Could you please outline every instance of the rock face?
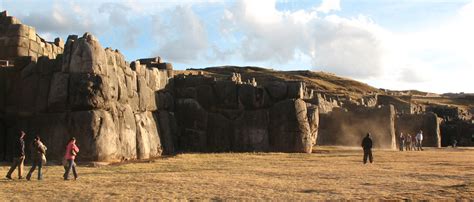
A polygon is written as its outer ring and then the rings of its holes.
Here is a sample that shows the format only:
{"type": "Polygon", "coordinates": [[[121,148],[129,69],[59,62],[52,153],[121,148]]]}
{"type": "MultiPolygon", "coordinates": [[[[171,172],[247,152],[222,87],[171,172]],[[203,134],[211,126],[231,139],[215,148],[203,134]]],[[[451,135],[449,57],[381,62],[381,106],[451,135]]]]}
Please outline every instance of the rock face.
{"type": "Polygon", "coordinates": [[[95,37],[86,32],[83,37],[70,36],[64,47],[64,54],[60,55],[55,59],[44,57],[37,59],[30,57],[15,57],[14,66],[0,68],[0,95],[1,125],[2,151],[11,151],[11,144],[2,145],[6,142],[13,142],[19,129],[26,131],[30,140],[38,134],[49,148],[47,156],[51,159],[61,159],[66,141],[73,136],[77,138],[78,146],[82,149],[78,157],[84,160],[99,161],[116,161],[130,159],[144,159],[160,156],[163,150],[160,138],[161,133],[165,133],[168,140],[175,129],[170,129],[172,125],[170,115],[158,116],[164,110],[173,110],[174,104],[167,90],[168,86],[170,65],[161,65],[150,59],[150,64],[136,61],[131,66],[125,61],[123,55],[115,50],[103,49],[95,37]],[[160,116],[164,124],[159,124],[160,116]]]}

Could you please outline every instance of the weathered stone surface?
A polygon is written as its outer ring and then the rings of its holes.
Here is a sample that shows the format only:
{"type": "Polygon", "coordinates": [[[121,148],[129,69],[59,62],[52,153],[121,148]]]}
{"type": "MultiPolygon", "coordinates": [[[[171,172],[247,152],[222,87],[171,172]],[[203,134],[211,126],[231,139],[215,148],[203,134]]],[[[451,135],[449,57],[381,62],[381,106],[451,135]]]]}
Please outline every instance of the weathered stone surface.
{"type": "Polygon", "coordinates": [[[286,83],[278,81],[274,81],[266,85],[265,88],[268,92],[272,99],[278,101],[283,99],[286,98],[287,94],[287,87],[286,83]]]}
{"type": "Polygon", "coordinates": [[[224,116],[220,114],[214,113],[208,113],[207,140],[207,147],[209,152],[224,152],[233,151],[234,131],[234,125],[232,121],[228,119],[224,116]]]}
{"type": "Polygon", "coordinates": [[[68,125],[68,130],[72,135],[76,137],[79,146],[82,146],[80,154],[81,159],[104,161],[113,161],[118,160],[120,152],[119,145],[120,145],[119,140],[113,119],[109,112],[101,110],[94,110],[90,111],[80,111],[71,113],[68,125]]]}
{"type": "Polygon", "coordinates": [[[64,72],[79,73],[91,74],[104,75],[108,75],[107,68],[107,60],[105,50],[101,46],[95,37],[88,33],[87,32],[84,36],[74,41],[71,47],[70,52],[70,59],[69,63],[62,67],[64,72]]]}
{"type": "Polygon", "coordinates": [[[291,99],[289,100],[285,100],[275,104],[270,111],[269,142],[270,142],[271,150],[275,151],[296,152],[303,152],[310,153],[312,149],[311,131],[308,120],[307,115],[306,103],[299,99],[295,100],[291,99]]]}
{"type": "Polygon", "coordinates": [[[129,105],[124,105],[118,104],[112,109],[114,110],[112,114],[114,121],[117,130],[120,143],[119,147],[120,151],[120,156],[122,160],[137,159],[137,129],[135,121],[135,117],[131,108],[129,105]]]}
{"type": "Polygon", "coordinates": [[[177,125],[176,120],[173,114],[167,111],[158,111],[157,114],[160,132],[160,138],[163,148],[163,154],[168,154],[166,155],[174,154],[176,151],[175,145],[177,145],[177,137],[178,129],[177,125]]]}
{"type": "Polygon", "coordinates": [[[221,82],[216,82],[214,89],[216,93],[218,102],[223,108],[231,109],[235,109],[238,108],[238,99],[237,95],[238,95],[237,85],[235,82],[229,81],[219,81],[221,82]]]}
{"type": "Polygon", "coordinates": [[[48,99],[48,107],[49,111],[61,111],[66,109],[67,105],[68,92],[69,76],[68,74],[58,72],[53,75],[51,82],[48,99]]]}
{"type": "Polygon", "coordinates": [[[180,129],[178,137],[178,145],[182,151],[206,151],[207,140],[206,137],[206,133],[208,122],[208,114],[199,104],[196,100],[192,99],[178,99],[177,101],[176,112],[178,125],[180,129]]]}
{"type": "Polygon", "coordinates": [[[269,151],[269,121],[269,112],[266,110],[257,110],[255,111],[245,111],[241,119],[236,120],[236,123],[234,129],[233,151],[269,151]]]}
{"type": "Polygon", "coordinates": [[[80,111],[83,110],[99,109],[110,108],[108,104],[109,99],[112,97],[107,84],[106,78],[98,75],[90,74],[79,74],[75,73],[70,75],[69,98],[69,104],[71,109],[80,111]]]}
{"type": "Polygon", "coordinates": [[[304,83],[302,82],[288,82],[287,85],[288,98],[293,99],[291,98],[298,99],[303,99],[304,97],[304,93],[306,88],[304,83]]]}
{"type": "Polygon", "coordinates": [[[135,114],[135,118],[137,129],[137,157],[140,159],[145,159],[159,156],[162,152],[162,146],[161,148],[160,138],[158,133],[157,122],[151,112],[144,112],[135,114]]]}

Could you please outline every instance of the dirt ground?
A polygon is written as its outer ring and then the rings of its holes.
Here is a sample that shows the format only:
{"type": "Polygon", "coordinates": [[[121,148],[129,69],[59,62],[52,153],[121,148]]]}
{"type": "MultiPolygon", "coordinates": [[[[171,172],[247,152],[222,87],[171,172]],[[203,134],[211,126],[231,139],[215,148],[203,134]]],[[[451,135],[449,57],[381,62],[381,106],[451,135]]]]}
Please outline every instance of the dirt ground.
{"type": "Polygon", "coordinates": [[[129,199],[247,199],[280,200],[355,199],[474,199],[474,149],[456,149],[448,148],[406,152],[374,150],[375,164],[365,165],[361,163],[361,150],[326,147],[319,148],[312,154],[260,153],[188,154],[184,154],[145,162],[103,166],[97,167],[81,166],[77,169],[80,175],[78,181],[62,181],[63,168],[59,166],[46,166],[43,181],[8,180],[3,178],[8,169],[7,165],[0,166],[0,200],[40,200],[129,199]]]}

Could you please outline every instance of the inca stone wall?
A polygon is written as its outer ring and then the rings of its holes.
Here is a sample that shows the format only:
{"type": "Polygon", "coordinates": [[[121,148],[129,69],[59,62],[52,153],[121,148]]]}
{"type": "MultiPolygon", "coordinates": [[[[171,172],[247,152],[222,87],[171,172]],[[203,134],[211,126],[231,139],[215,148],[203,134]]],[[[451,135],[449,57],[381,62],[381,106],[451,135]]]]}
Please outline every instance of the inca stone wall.
{"type": "Polygon", "coordinates": [[[320,115],[320,123],[319,133],[317,141],[317,145],[328,145],[351,146],[360,147],[361,142],[366,133],[371,132],[375,148],[395,149],[395,111],[394,106],[390,105],[373,108],[361,107],[350,111],[340,108],[329,113],[320,115]]]}
{"type": "Polygon", "coordinates": [[[62,53],[64,48],[64,42],[60,38],[56,38],[54,42],[48,42],[42,38],[37,35],[34,27],[28,26],[23,24],[17,19],[11,16],[7,16],[7,11],[0,12],[0,51],[0,58],[10,60],[12,60],[20,56],[30,56],[36,58],[43,56],[50,58],[56,58],[57,55],[62,53]]]}
{"type": "MultiPolygon", "coordinates": [[[[160,126],[158,119],[169,119],[169,115],[165,110],[173,108],[173,100],[169,98],[169,94],[166,89],[169,84],[169,73],[172,69],[170,64],[163,63],[157,58],[147,60],[142,63],[135,61],[131,65],[126,62],[122,54],[115,50],[103,49],[95,37],[87,33],[82,37],[70,36],[65,44],[64,53],[55,59],[41,57],[37,60],[33,57],[17,57],[14,62],[14,66],[1,68],[0,75],[0,109],[3,129],[0,134],[7,142],[12,143],[17,137],[18,130],[24,130],[28,135],[28,141],[38,134],[48,147],[48,158],[53,159],[60,159],[63,154],[66,142],[71,136],[75,136],[81,149],[79,157],[84,160],[113,161],[128,159],[142,159],[159,156],[163,152],[160,137],[161,131],[169,130],[166,124],[160,126]]],[[[8,158],[12,144],[2,146],[8,158]]]]}
{"type": "Polygon", "coordinates": [[[414,137],[421,129],[423,132],[423,146],[436,147],[441,147],[441,136],[440,127],[442,119],[438,118],[435,113],[426,113],[424,114],[402,114],[397,116],[396,121],[396,129],[397,144],[398,146],[399,137],[401,131],[404,135],[409,134],[414,137]]]}
{"type": "Polygon", "coordinates": [[[309,104],[303,101],[305,88],[303,82],[279,82],[271,83],[265,86],[260,86],[254,81],[242,83],[240,75],[236,74],[227,80],[217,80],[211,77],[197,76],[183,76],[175,77],[174,82],[176,101],[176,119],[179,130],[175,142],[175,147],[178,151],[195,152],[255,151],[304,152],[311,152],[318,133],[318,121],[319,115],[317,106],[309,104]]]}

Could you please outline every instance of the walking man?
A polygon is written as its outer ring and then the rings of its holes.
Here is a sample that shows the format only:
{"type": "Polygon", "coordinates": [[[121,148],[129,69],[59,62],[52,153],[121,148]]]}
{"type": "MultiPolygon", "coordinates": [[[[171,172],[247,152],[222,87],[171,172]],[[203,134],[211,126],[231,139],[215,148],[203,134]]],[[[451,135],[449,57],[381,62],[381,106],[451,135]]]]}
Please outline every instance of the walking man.
{"type": "Polygon", "coordinates": [[[422,146],[423,136],[423,132],[421,129],[420,132],[416,135],[417,149],[417,150],[421,151],[423,150],[422,146]]]}
{"type": "Polygon", "coordinates": [[[401,131],[399,139],[399,150],[402,151],[404,150],[405,144],[405,137],[401,131]]]}
{"type": "Polygon", "coordinates": [[[373,163],[372,148],[372,139],[370,137],[370,133],[367,133],[366,137],[363,140],[361,146],[363,147],[364,153],[363,163],[366,164],[367,162],[367,158],[369,158],[370,163],[373,163]]]}
{"type": "Polygon", "coordinates": [[[45,156],[47,148],[46,147],[41,141],[39,136],[36,136],[34,140],[31,145],[32,166],[26,178],[28,180],[30,180],[32,175],[36,168],[37,166],[38,168],[38,180],[42,180],[42,171],[43,161],[45,161],[45,156]]]}
{"type": "Polygon", "coordinates": [[[24,177],[22,175],[23,171],[25,155],[25,146],[24,139],[26,135],[23,131],[20,131],[18,140],[15,144],[14,153],[13,163],[6,176],[6,178],[11,179],[12,179],[11,175],[17,167],[18,171],[18,178],[21,179],[24,177]]]}

